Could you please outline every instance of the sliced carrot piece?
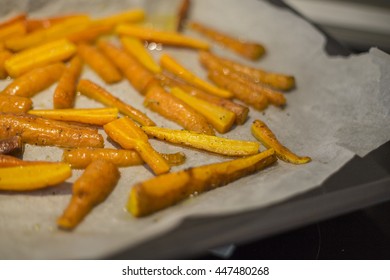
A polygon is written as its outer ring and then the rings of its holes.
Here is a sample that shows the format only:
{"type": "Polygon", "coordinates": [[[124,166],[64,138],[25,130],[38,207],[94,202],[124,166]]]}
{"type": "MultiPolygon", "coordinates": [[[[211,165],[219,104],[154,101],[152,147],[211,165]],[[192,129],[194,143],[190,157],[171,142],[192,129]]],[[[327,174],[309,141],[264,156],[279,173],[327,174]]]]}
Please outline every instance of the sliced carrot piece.
{"type": "Polygon", "coordinates": [[[122,75],[113,63],[101,52],[93,46],[85,44],[79,44],[78,47],[78,53],[80,56],[86,63],[89,66],[108,84],[116,83],[122,80],[122,75]]]}
{"type": "Polygon", "coordinates": [[[190,106],[205,117],[212,126],[220,133],[225,133],[229,131],[234,123],[236,115],[232,112],[220,106],[211,103],[193,96],[176,87],[171,89],[171,94],[172,94],[190,106]]]}
{"type": "Polygon", "coordinates": [[[259,120],[255,120],[251,127],[251,131],[254,137],[260,141],[265,147],[274,149],[276,154],[278,158],[286,162],[297,164],[304,164],[310,162],[311,158],[306,156],[304,157],[298,156],[292,152],[287,148],[280,143],[274,134],[265,123],[259,120]]]}
{"type": "Polygon", "coordinates": [[[159,73],[161,72],[161,68],[154,60],[150,53],[146,50],[144,46],[139,39],[133,37],[123,36],[122,36],[120,40],[125,50],[126,51],[134,57],[137,58],[140,63],[150,71],[154,73],[159,73]]]}
{"type": "Polygon", "coordinates": [[[248,141],[236,140],[203,134],[182,130],[175,130],[167,128],[157,127],[151,127],[143,126],[142,129],[149,137],[153,137],[163,141],[208,151],[227,156],[244,156],[258,153],[260,144],[253,141],[248,141]]]}
{"type": "Polygon", "coordinates": [[[0,94],[0,112],[5,113],[25,113],[32,108],[32,100],[29,98],[17,96],[8,95],[4,94],[0,94]]]}
{"type": "Polygon", "coordinates": [[[51,163],[47,164],[41,164],[21,166],[0,168],[0,190],[15,191],[28,191],[40,189],[59,184],[63,182],[70,177],[72,173],[69,164],[63,163],[51,163]]]}
{"type": "Polygon", "coordinates": [[[155,174],[160,174],[168,172],[170,170],[170,166],[162,156],[157,152],[153,148],[149,143],[147,135],[132,121],[128,118],[125,117],[107,124],[104,127],[105,132],[107,133],[109,137],[126,149],[133,149],[137,151],[140,155],[143,160],[148,164],[155,174]]]}
{"type": "Polygon", "coordinates": [[[214,131],[212,127],[208,122],[206,118],[197,112],[191,107],[176,97],[166,92],[163,88],[159,86],[155,86],[148,91],[145,97],[144,105],[151,110],[156,112],[161,115],[167,119],[177,123],[184,128],[188,130],[206,134],[210,135],[214,135],[214,131]]]}
{"type": "Polygon", "coordinates": [[[77,55],[72,58],[68,67],[64,70],[56,88],[53,95],[53,104],[54,108],[59,109],[72,108],[74,105],[77,83],[82,71],[83,65],[82,60],[77,55]]]}
{"type": "Polygon", "coordinates": [[[19,76],[35,68],[45,66],[49,64],[63,61],[71,57],[76,51],[76,46],[68,41],[66,40],[58,40],[46,44],[40,45],[37,47],[32,48],[13,55],[12,57],[6,60],[5,64],[5,68],[10,76],[14,78],[19,76]]]}
{"type": "Polygon", "coordinates": [[[102,160],[98,160],[92,162],[85,170],[83,174],[76,180],[72,187],[72,197],[67,207],[62,215],[57,219],[57,224],[60,228],[70,230],[76,227],[92,210],[96,206],[104,201],[110,194],[115,187],[120,178],[120,174],[118,168],[113,163],[102,160]]]}
{"type": "Polygon", "coordinates": [[[143,27],[136,25],[125,24],[121,24],[116,27],[115,32],[119,35],[125,35],[140,38],[138,39],[169,45],[199,49],[205,50],[209,50],[209,44],[201,40],[186,36],[176,32],[158,30],[153,28],[143,27]]]}
{"type": "Polygon", "coordinates": [[[142,125],[155,125],[155,123],[143,113],[130,105],[122,101],[118,98],[112,95],[112,94],[96,84],[88,80],[80,80],[77,88],[80,93],[88,97],[96,100],[108,106],[116,107],[122,113],[127,116],[131,118],[142,125]]]}
{"type": "Polygon", "coordinates": [[[271,149],[258,154],[251,156],[234,160],[191,168],[186,170],[172,173],[164,174],[134,185],[131,189],[127,205],[127,210],[136,217],[142,217],[173,205],[191,196],[192,194],[205,192],[222,186],[263,169],[276,161],[275,152],[271,149]]]}
{"type": "Polygon", "coordinates": [[[86,109],[59,109],[49,110],[51,109],[43,110],[31,110],[27,113],[45,118],[48,119],[76,122],[94,125],[103,125],[108,123],[118,118],[118,108],[90,108],[86,109]]]}
{"type": "Polygon", "coordinates": [[[164,53],[160,58],[160,63],[163,68],[177,76],[181,78],[190,84],[198,87],[206,91],[211,94],[221,97],[225,98],[229,98],[234,97],[232,93],[226,90],[217,87],[201,79],[181,65],[175,60],[170,56],[164,53]]]}
{"type": "Polygon", "coordinates": [[[47,88],[60,79],[65,67],[63,63],[57,63],[37,68],[34,69],[17,78],[5,88],[2,92],[3,94],[20,96],[23,97],[31,97],[47,88]]]}

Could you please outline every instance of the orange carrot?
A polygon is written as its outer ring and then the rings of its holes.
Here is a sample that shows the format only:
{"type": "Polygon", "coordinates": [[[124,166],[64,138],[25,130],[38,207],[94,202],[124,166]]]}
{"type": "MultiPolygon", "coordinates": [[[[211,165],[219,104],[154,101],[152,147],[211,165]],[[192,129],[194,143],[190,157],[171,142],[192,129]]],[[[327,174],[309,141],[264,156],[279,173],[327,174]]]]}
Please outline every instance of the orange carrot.
{"type": "Polygon", "coordinates": [[[60,78],[57,86],[54,92],[53,99],[53,104],[54,108],[59,109],[72,108],[74,105],[76,90],[77,83],[82,71],[83,63],[79,56],[74,56],[70,62],[69,66],[65,69],[60,78]]]}
{"type": "Polygon", "coordinates": [[[3,94],[0,94],[0,112],[5,113],[25,113],[32,108],[32,100],[29,98],[19,96],[15,96],[3,94]]]}
{"type": "Polygon", "coordinates": [[[118,82],[122,79],[122,76],[118,69],[115,66],[106,56],[93,46],[85,44],[80,44],[78,47],[78,53],[80,56],[86,63],[89,66],[107,83],[110,84],[118,82]]]}
{"type": "Polygon", "coordinates": [[[39,19],[28,19],[26,20],[27,30],[29,33],[40,29],[45,29],[69,19],[81,17],[83,18],[88,16],[85,14],[67,14],[69,15],[64,15],[39,19]]]}
{"type": "Polygon", "coordinates": [[[5,68],[5,61],[12,56],[12,53],[6,50],[0,50],[0,79],[3,79],[7,78],[8,74],[5,68]]]}
{"type": "Polygon", "coordinates": [[[4,28],[5,27],[13,24],[17,22],[23,22],[25,21],[27,16],[26,15],[25,13],[20,13],[2,22],[0,22],[0,28],[4,28]]]}

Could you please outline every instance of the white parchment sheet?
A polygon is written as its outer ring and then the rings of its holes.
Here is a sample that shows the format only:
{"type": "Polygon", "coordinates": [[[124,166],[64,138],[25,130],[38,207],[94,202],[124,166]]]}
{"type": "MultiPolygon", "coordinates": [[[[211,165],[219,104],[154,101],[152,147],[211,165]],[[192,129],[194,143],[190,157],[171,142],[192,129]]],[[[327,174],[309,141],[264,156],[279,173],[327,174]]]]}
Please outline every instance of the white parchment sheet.
{"type": "MultiPolygon", "coordinates": [[[[214,45],[212,50],[221,55],[272,71],[293,74],[297,81],[297,88],[286,94],[288,106],[282,110],[271,106],[263,113],[252,110],[246,125],[237,127],[225,136],[230,138],[254,140],[250,133],[250,126],[253,120],[262,119],[271,127],[282,143],[298,154],[311,156],[314,161],[305,165],[297,166],[281,162],[259,173],[239,180],[226,186],[195,197],[168,209],[142,219],[136,219],[124,210],[130,188],[136,182],[152,177],[150,171],[142,166],[121,169],[121,180],[109,198],[95,209],[74,232],[64,232],[56,228],[56,220],[70,200],[71,184],[81,173],[76,171],[71,179],[60,186],[41,191],[17,194],[5,192],[0,193],[0,258],[11,259],[94,258],[101,258],[120,249],[127,248],[172,229],[185,217],[231,213],[268,206],[319,186],[328,177],[356,155],[363,156],[390,139],[390,56],[377,49],[371,49],[369,53],[345,57],[329,57],[324,51],[325,38],[306,22],[289,12],[255,0],[197,0],[192,2],[191,18],[201,21],[240,38],[262,42],[268,50],[267,55],[258,62],[248,62],[225,50],[214,45]]],[[[142,7],[155,13],[167,6],[174,7],[178,1],[75,1],[1,1],[2,17],[25,9],[35,17],[61,14],[69,12],[87,12],[96,17],[135,7],[142,7]]],[[[94,80],[114,94],[145,112],[161,126],[179,128],[177,125],[162,118],[142,106],[142,97],[125,81],[109,87],[86,67],[82,77],[94,80]]],[[[162,152],[184,151],[187,156],[187,163],[172,170],[179,170],[191,166],[227,160],[221,157],[152,140],[153,147],[162,152]]],[[[204,78],[206,73],[198,63],[196,51],[164,47],[162,51],[153,51],[157,59],[162,52],[166,52],[204,78]]],[[[24,159],[60,160],[63,151],[59,148],[27,146],[24,159]]],[[[51,108],[54,86],[33,98],[35,108],[51,108]]],[[[75,107],[101,107],[103,105],[78,95],[75,107]]],[[[8,81],[0,81],[0,89],[4,88],[8,81]]],[[[187,30],[189,35],[200,36],[187,30]]]]}

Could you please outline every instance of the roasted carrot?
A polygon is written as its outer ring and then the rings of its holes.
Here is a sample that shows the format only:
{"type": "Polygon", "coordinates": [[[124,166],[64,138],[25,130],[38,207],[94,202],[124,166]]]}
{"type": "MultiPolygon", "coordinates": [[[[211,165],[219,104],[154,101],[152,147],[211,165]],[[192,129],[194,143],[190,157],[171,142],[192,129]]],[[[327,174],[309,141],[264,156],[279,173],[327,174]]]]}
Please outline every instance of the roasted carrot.
{"type": "Polygon", "coordinates": [[[165,208],[173,205],[189,197],[195,193],[201,193],[223,186],[240,178],[261,170],[275,162],[276,158],[272,149],[270,149],[258,154],[247,157],[234,160],[191,168],[186,170],[173,173],[164,174],[134,185],[131,189],[129,198],[127,204],[127,210],[136,217],[140,217],[148,215],[165,208]]]}
{"type": "Polygon", "coordinates": [[[79,31],[74,32],[66,36],[67,39],[71,42],[76,44],[83,43],[94,43],[100,36],[107,35],[112,31],[112,26],[108,25],[97,25],[91,24],[91,25],[79,31]]]}
{"type": "Polygon", "coordinates": [[[25,113],[32,108],[32,100],[29,98],[17,96],[8,95],[4,94],[0,94],[0,112],[3,113],[25,113]]]}
{"type": "Polygon", "coordinates": [[[127,116],[131,118],[142,125],[155,125],[155,123],[143,113],[130,105],[122,101],[98,85],[88,80],[80,80],[77,89],[80,93],[88,97],[96,100],[108,106],[115,107],[122,113],[127,116]]]}
{"type": "Polygon", "coordinates": [[[92,210],[96,206],[104,201],[109,195],[115,187],[120,178],[120,174],[118,168],[113,163],[102,160],[98,160],[92,162],[85,170],[83,174],[77,179],[72,188],[72,197],[67,207],[61,216],[57,221],[58,226],[63,229],[70,230],[76,227],[92,210]]]}
{"type": "Polygon", "coordinates": [[[160,174],[168,172],[170,170],[170,166],[166,161],[160,154],[155,151],[148,141],[148,138],[141,128],[140,128],[132,121],[128,118],[125,117],[112,122],[105,125],[104,129],[108,136],[124,148],[127,149],[132,149],[136,150],[144,161],[148,164],[155,174],[160,174]]]}
{"type": "Polygon", "coordinates": [[[146,50],[144,46],[139,39],[132,37],[126,36],[122,36],[120,40],[125,51],[126,51],[131,55],[137,59],[140,63],[150,71],[154,73],[159,73],[161,72],[161,68],[154,60],[150,53],[146,50]]]}
{"type": "Polygon", "coordinates": [[[122,77],[121,73],[119,71],[116,67],[105,55],[92,45],[82,44],[78,44],[78,53],[85,63],[103,79],[106,83],[110,84],[115,83],[121,81],[122,77]]]}
{"type": "Polygon", "coordinates": [[[41,18],[35,19],[28,18],[26,21],[27,30],[29,33],[41,29],[45,29],[49,28],[54,25],[65,21],[66,20],[80,18],[84,18],[89,17],[85,14],[66,14],[68,15],[63,15],[45,18],[41,18]]]}
{"type": "Polygon", "coordinates": [[[263,45],[256,42],[244,41],[240,39],[234,37],[215,29],[198,22],[193,21],[189,23],[189,27],[195,31],[205,36],[223,46],[248,59],[252,60],[256,60],[263,56],[266,51],[263,45]]]}
{"type": "Polygon", "coordinates": [[[12,57],[6,60],[5,64],[5,68],[10,76],[14,78],[19,76],[33,69],[55,63],[63,61],[71,57],[76,51],[76,46],[68,41],[66,40],[58,40],[29,49],[26,50],[13,55],[12,57]]]}
{"type": "Polygon", "coordinates": [[[162,86],[167,87],[177,87],[194,96],[216,105],[221,106],[230,111],[234,113],[236,116],[235,120],[236,124],[241,125],[246,121],[249,111],[248,107],[242,105],[234,102],[228,99],[215,96],[207,93],[178,79],[171,77],[165,73],[157,74],[156,77],[160,82],[162,86]]]}
{"type": "Polygon", "coordinates": [[[156,112],[161,115],[167,119],[177,123],[184,128],[188,130],[206,134],[210,135],[214,135],[213,129],[207,121],[206,118],[197,112],[192,108],[182,101],[176,97],[168,93],[161,87],[155,86],[148,91],[145,97],[144,105],[151,110],[156,112]]]}
{"type": "Polygon", "coordinates": [[[274,149],[277,157],[283,161],[295,164],[304,164],[310,162],[311,158],[306,156],[304,157],[298,156],[292,152],[287,148],[280,143],[273,132],[269,128],[264,122],[259,120],[255,120],[251,127],[251,131],[254,137],[262,143],[266,148],[270,148],[274,149]]]}
{"type": "Polygon", "coordinates": [[[177,87],[171,88],[171,93],[178,98],[183,101],[206,118],[209,123],[220,133],[225,133],[229,131],[232,127],[235,121],[236,115],[232,112],[220,106],[216,105],[204,100],[200,99],[189,94],[177,87]]]}
{"type": "Polygon", "coordinates": [[[25,22],[15,22],[15,23],[5,26],[7,27],[0,28],[0,42],[4,42],[4,43],[8,40],[14,38],[19,38],[25,35],[26,33],[26,27],[24,23],[25,22]]]}
{"type": "Polygon", "coordinates": [[[198,77],[190,71],[178,63],[177,61],[167,54],[163,54],[160,58],[160,63],[163,68],[184,80],[190,84],[200,88],[200,89],[204,90],[209,93],[215,95],[219,97],[227,98],[231,98],[233,96],[231,92],[215,86],[202,79],[198,77]]]}
{"type": "Polygon", "coordinates": [[[127,79],[130,83],[139,93],[144,94],[152,87],[159,84],[153,74],[147,69],[134,57],[127,53],[123,50],[105,41],[99,41],[98,46],[112,61],[122,72],[127,79]]]}
{"type": "Polygon", "coordinates": [[[4,139],[0,139],[0,155],[8,155],[17,156],[22,155],[24,150],[24,147],[21,136],[15,136],[8,138],[4,139]]]}
{"type": "MultiPolygon", "coordinates": [[[[62,160],[67,163],[71,164],[72,168],[82,169],[88,166],[91,162],[95,160],[102,159],[113,163],[119,167],[124,167],[144,164],[143,160],[137,152],[133,150],[118,149],[100,148],[76,148],[78,149],[65,150],[63,153],[62,160]]],[[[186,158],[183,153],[176,153],[172,154],[160,154],[168,163],[170,165],[178,165],[183,164],[186,158]]]]}
{"type": "Polygon", "coordinates": [[[31,97],[47,88],[60,79],[65,67],[63,63],[56,63],[53,64],[37,68],[34,69],[17,78],[5,88],[2,92],[2,94],[14,95],[18,96],[27,97],[31,97]]]}
{"type": "Polygon", "coordinates": [[[93,25],[98,26],[111,26],[111,29],[112,28],[119,24],[124,23],[137,23],[143,21],[145,18],[145,11],[142,9],[133,9],[105,17],[98,19],[93,22],[93,25]]]}
{"type": "Polygon", "coordinates": [[[45,118],[48,119],[66,121],[82,123],[93,125],[103,125],[108,123],[118,118],[118,108],[97,108],[77,109],[71,108],[73,109],[59,109],[49,110],[51,109],[31,110],[27,113],[45,118]]]}
{"type": "Polygon", "coordinates": [[[183,30],[188,15],[191,3],[191,1],[189,0],[182,0],[178,9],[177,15],[176,26],[176,31],[179,32],[183,30]]]}
{"type": "Polygon", "coordinates": [[[7,78],[8,74],[5,68],[5,61],[11,57],[12,55],[12,53],[6,50],[0,50],[0,79],[4,79],[7,78]]]}
{"type": "Polygon", "coordinates": [[[77,83],[82,71],[83,63],[79,56],[76,55],[72,58],[68,67],[64,70],[56,88],[53,95],[53,104],[54,108],[59,109],[72,108],[74,105],[77,83]]]}
{"type": "Polygon", "coordinates": [[[16,52],[30,48],[34,48],[40,45],[49,43],[49,42],[66,38],[66,36],[77,31],[82,30],[86,28],[90,25],[90,18],[84,14],[79,16],[71,17],[63,21],[48,28],[38,30],[34,32],[29,33],[25,36],[15,38],[11,38],[6,40],[5,44],[7,48],[11,50],[16,52]]]}
{"type": "Polygon", "coordinates": [[[176,46],[206,50],[210,49],[209,48],[209,44],[201,40],[187,36],[180,34],[182,33],[168,31],[164,31],[152,28],[144,27],[135,25],[125,24],[121,24],[116,27],[115,32],[119,35],[124,35],[136,37],[142,40],[150,41],[163,44],[176,46]]]}
{"type": "Polygon", "coordinates": [[[289,90],[295,87],[295,79],[293,76],[277,73],[269,72],[262,69],[258,68],[251,67],[235,61],[218,56],[209,52],[200,52],[200,61],[206,61],[209,63],[215,63],[220,64],[223,68],[238,72],[242,74],[250,80],[255,83],[263,83],[272,87],[276,89],[283,90],[289,90]]]}
{"type": "Polygon", "coordinates": [[[20,114],[0,113],[0,138],[6,138],[19,135],[25,143],[44,146],[56,146],[68,148],[77,147],[103,147],[104,141],[102,135],[100,135],[96,129],[70,124],[64,122],[46,119],[26,114],[20,114]]]}
{"type": "Polygon", "coordinates": [[[255,91],[251,89],[246,85],[237,81],[227,78],[222,72],[212,71],[208,73],[208,78],[219,86],[228,90],[234,94],[234,97],[242,101],[248,105],[253,107],[258,110],[263,110],[267,107],[269,102],[267,97],[264,93],[260,93],[255,91]]]}
{"type": "Polygon", "coordinates": [[[26,13],[20,13],[8,19],[1,22],[0,23],[0,29],[8,26],[13,24],[17,22],[23,22],[25,21],[27,16],[26,13]]]}
{"type": "Polygon", "coordinates": [[[150,137],[156,138],[170,143],[182,145],[215,153],[228,156],[245,156],[258,153],[260,145],[253,141],[245,141],[219,137],[183,130],[175,130],[167,128],[157,127],[151,127],[143,126],[142,128],[145,133],[150,137]]]}
{"type": "Polygon", "coordinates": [[[0,190],[13,191],[28,191],[40,189],[56,185],[63,182],[72,175],[71,169],[69,165],[65,163],[48,163],[46,164],[41,163],[35,164],[0,168],[0,190]]]}

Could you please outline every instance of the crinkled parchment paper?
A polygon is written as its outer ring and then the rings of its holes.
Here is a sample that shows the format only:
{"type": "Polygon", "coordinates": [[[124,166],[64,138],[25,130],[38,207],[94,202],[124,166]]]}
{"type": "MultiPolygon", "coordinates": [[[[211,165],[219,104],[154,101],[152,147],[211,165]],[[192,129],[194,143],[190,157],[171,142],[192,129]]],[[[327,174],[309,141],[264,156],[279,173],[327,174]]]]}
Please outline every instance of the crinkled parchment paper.
{"type": "MultiPolygon", "coordinates": [[[[222,188],[203,194],[146,218],[135,219],[124,210],[130,188],[136,182],[153,176],[144,166],[121,169],[122,176],[118,185],[110,197],[95,209],[74,232],[65,232],[57,229],[55,223],[70,198],[71,184],[81,173],[75,170],[72,179],[58,187],[36,192],[16,194],[0,192],[0,258],[101,258],[120,249],[127,248],[172,229],[185,217],[230,213],[263,207],[317,187],[355,155],[363,156],[390,139],[390,70],[390,57],[377,49],[371,49],[369,53],[345,57],[328,57],[324,51],[324,37],[303,20],[285,10],[279,9],[261,1],[251,0],[240,1],[230,0],[195,0],[190,17],[242,38],[263,42],[269,53],[259,62],[249,64],[270,70],[295,75],[298,85],[296,89],[286,94],[288,105],[284,110],[272,107],[262,113],[251,110],[250,117],[245,126],[239,126],[225,136],[233,138],[254,140],[250,134],[250,123],[258,118],[267,122],[282,142],[298,154],[311,156],[313,161],[307,165],[297,166],[281,162],[259,173],[242,179],[222,188]]],[[[88,12],[97,17],[138,6],[143,7],[154,13],[168,5],[172,10],[178,1],[71,1],[2,1],[2,16],[22,10],[30,11],[32,16],[45,16],[71,12],[88,12]]],[[[108,87],[87,68],[82,77],[92,79],[121,98],[143,110],[160,125],[175,128],[179,127],[142,107],[142,97],[131,88],[127,81],[108,87]]],[[[167,152],[184,151],[188,158],[186,166],[175,167],[174,170],[197,165],[226,160],[218,156],[166,144],[152,140],[156,150],[167,152]]],[[[200,67],[195,51],[164,47],[163,52],[168,52],[189,68],[204,77],[206,72],[200,67]]],[[[25,159],[60,160],[62,152],[59,148],[26,146],[25,159]]],[[[51,108],[53,86],[46,91],[34,97],[34,107],[39,108],[51,108]]],[[[102,105],[78,95],[76,107],[101,107],[102,105]]],[[[215,46],[213,51],[240,61],[234,54],[215,46]]],[[[8,81],[1,81],[0,85],[3,89],[8,81]]],[[[153,51],[157,59],[161,52],[153,51]]],[[[199,35],[185,31],[194,36],[199,35]]]]}

